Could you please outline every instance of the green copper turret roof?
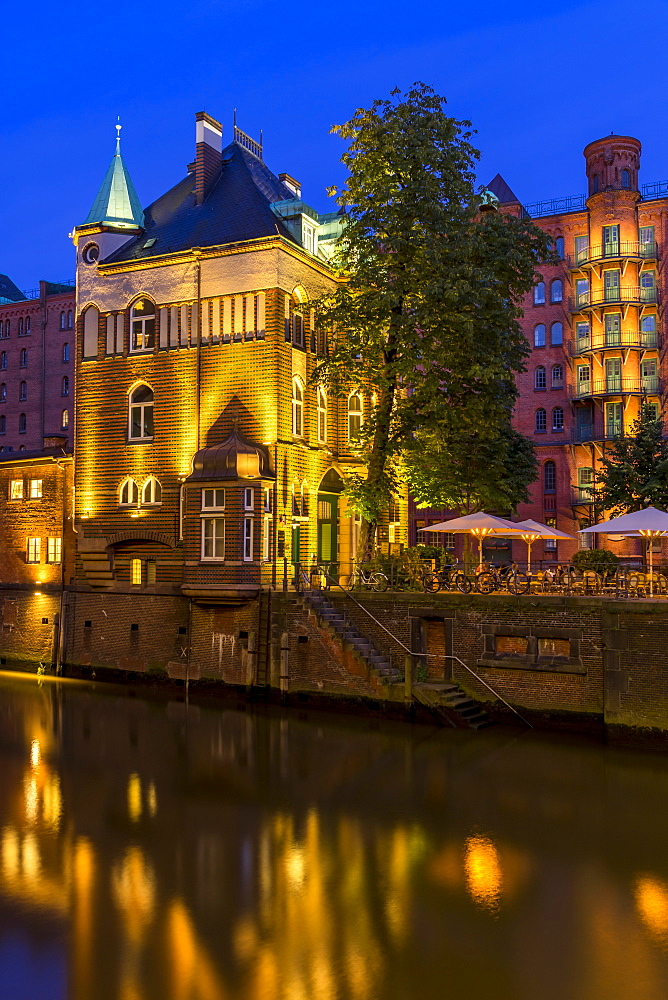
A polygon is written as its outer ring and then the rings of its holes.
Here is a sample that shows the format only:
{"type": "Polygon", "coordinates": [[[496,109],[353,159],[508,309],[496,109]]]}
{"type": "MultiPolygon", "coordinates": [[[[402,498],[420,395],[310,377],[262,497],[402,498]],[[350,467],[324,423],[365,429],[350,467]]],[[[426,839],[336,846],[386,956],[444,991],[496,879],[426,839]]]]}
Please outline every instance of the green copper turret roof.
{"type": "Polygon", "coordinates": [[[97,223],[126,228],[144,227],[144,214],[133,184],[120,152],[120,125],[117,125],[118,133],[116,141],[116,151],[84,225],[97,223]]]}

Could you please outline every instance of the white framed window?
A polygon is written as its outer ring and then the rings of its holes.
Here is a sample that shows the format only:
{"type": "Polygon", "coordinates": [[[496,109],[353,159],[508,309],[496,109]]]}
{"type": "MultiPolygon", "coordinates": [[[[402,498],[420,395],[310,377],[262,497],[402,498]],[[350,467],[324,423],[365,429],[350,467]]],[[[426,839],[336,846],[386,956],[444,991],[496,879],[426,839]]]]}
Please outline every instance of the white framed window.
{"type": "Polygon", "coordinates": [[[538,324],[534,329],[534,347],[544,347],[546,342],[545,338],[546,336],[546,328],[544,324],[538,324]]]}
{"type": "Polygon", "coordinates": [[[293,328],[293,345],[303,348],[305,345],[305,331],[304,316],[301,312],[295,311],[293,314],[292,322],[293,328]]]}
{"type": "Polygon", "coordinates": [[[138,352],[152,350],[155,342],[155,305],[148,299],[139,299],[133,305],[131,311],[131,351],[138,352]]]}
{"type": "Polygon", "coordinates": [[[317,395],[317,433],[319,442],[324,444],[327,440],[327,398],[324,389],[319,388],[317,395]]]}
{"type": "Polygon", "coordinates": [[[265,512],[271,512],[272,507],[271,504],[271,488],[267,488],[265,487],[263,491],[263,508],[265,512]]]}
{"type": "Polygon", "coordinates": [[[348,439],[350,443],[354,443],[359,436],[361,430],[363,411],[361,394],[357,393],[352,393],[348,400],[348,439]]]}
{"type": "Polygon", "coordinates": [[[304,398],[304,388],[300,378],[294,377],[292,383],[292,435],[299,437],[303,436],[303,420],[304,398]]]}
{"type": "Polygon", "coordinates": [[[66,430],[69,426],[69,412],[67,409],[63,409],[61,416],[61,429],[66,430]]]}
{"type": "Polygon", "coordinates": [[[243,561],[253,561],[253,528],[254,522],[252,517],[245,517],[243,523],[243,561]]]}
{"type": "Polygon", "coordinates": [[[541,365],[536,367],[534,374],[534,388],[537,390],[544,390],[546,387],[546,370],[544,366],[541,365]]]}
{"type": "Polygon", "coordinates": [[[139,558],[133,558],[131,561],[131,581],[132,585],[142,585],[142,560],[139,558]]]}
{"type": "Polygon", "coordinates": [[[129,398],[129,419],[128,434],[129,440],[152,440],[154,431],[154,398],[152,390],[146,384],[141,384],[132,391],[129,398]]]}
{"type": "Polygon", "coordinates": [[[202,517],[201,538],[201,559],[204,561],[223,561],[225,556],[225,522],[224,518],[218,517],[202,517]]]}
{"type": "Polygon", "coordinates": [[[262,553],[262,559],[267,562],[270,558],[271,528],[271,517],[265,515],[263,519],[262,553]]]}
{"type": "Polygon", "coordinates": [[[43,492],[42,494],[43,481],[40,479],[30,479],[29,482],[29,492],[28,494],[30,499],[37,499],[42,498],[43,492]]]}
{"type": "Polygon", "coordinates": [[[119,506],[129,506],[136,505],[138,501],[138,487],[136,482],[131,478],[126,478],[122,483],[119,490],[119,506]]]}
{"type": "Polygon", "coordinates": [[[41,538],[37,537],[27,537],[26,558],[27,563],[34,564],[40,563],[41,559],[41,538]]]}
{"type": "Polygon", "coordinates": [[[534,286],[534,295],[533,297],[534,305],[545,304],[545,284],[542,280],[534,286]]]}
{"type": "Polygon", "coordinates": [[[557,364],[552,367],[551,379],[553,388],[561,387],[563,384],[563,367],[561,364],[557,364]]]}
{"type": "Polygon", "coordinates": [[[54,564],[61,564],[62,544],[62,539],[59,537],[49,537],[47,540],[47,563],[54,564]]]}
{"type": "Polygon", "coordinates": [[[202,510],[225,510],[225,489],[221,488],[207,488],[202,490],[202,510]]]}
{"type": "Polygon", "coordinates": [[[24,493],[24,488],[23,479],[11,480],[9,483],[9,487],[8,498],[11,500],[19,500],[23,499],[24,493]]]}
{"type": "Polygon", "coordinates": [[[253,487],[244,487],[244,510],[254,510],[254,491],[253,487]]]}
{"type": "Polygon", "coordinates": [[[149,477],[142,489],[142,505],[159,505],[162,501],[162,491],[160,482],[154,477],[149,477]]]}

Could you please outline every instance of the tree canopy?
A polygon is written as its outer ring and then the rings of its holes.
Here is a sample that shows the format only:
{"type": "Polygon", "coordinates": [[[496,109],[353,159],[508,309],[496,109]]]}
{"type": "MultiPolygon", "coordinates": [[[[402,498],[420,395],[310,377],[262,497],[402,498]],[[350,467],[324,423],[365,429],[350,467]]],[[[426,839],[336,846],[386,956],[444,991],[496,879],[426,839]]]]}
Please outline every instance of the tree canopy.
{"type": "Polygon", "coordinates": [[[638,417],[631,426],[629,436],[617,438],[608,453],[603,456],[597,478],[595,495],[596,507],[599,513],[606,511],[615,516],[639,510],[649,505],[668,509],[668,443],[663,436],[663,422],[657,415],[655,406],[643,401],[638,417]]]}
{"type": "Polygon", "coordinates": [[[359,108],[348,122],[334,129],[349,145],[342,158],[349,175],[337,198],[347,219],[334,261],[344,279],[335,292],[316,303],[320,324],[333,332],[329,355],[318,367],[313,378],[337,395],[357,388],[367,395],[367,414],[360,433],[360,452],[366,463],[366,476],[352,476],[346,490],[353,506],[364,518],[361,546],[363,555],[370,555],[377,522],[397,486],[397,461],[422,435],[439,434],[443,448],[454,447],[454,438],[493,442],[506,432],[516,395],[515,374],[522,369],[529,348],[520,326],[521,300],[537,279],[536,267],[552,257],[548,237],[528,220],[496,211],[481,211],[483,200],[475,184],[474,166],[479,154],[471,143],[470,123],[447,116],[444,99],[423,83],[404,94],[396,90],[367,109],[359,108]]]}

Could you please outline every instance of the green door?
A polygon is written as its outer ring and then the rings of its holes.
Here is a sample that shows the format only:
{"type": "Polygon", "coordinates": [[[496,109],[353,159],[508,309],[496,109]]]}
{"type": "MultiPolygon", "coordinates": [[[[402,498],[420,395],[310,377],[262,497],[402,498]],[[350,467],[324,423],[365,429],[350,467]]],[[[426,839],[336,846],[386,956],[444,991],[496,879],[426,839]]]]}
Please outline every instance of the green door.
{"type": "Polygon", "coordinates": [[[605,302],[620,302],[620,270],[609,270],[604,272],[604,298],[605,302]]]}
{"type": "Polygon", "coordinates": [[[605,363],[606,379],[606,390],[608,393],[621,392],[622,385],[621,372],[621,358],[608,358],[605,363]]]}
{"type": "Polygon", "coordinates": [[[339,498],[337,494],[320,492],[318,496],[318,512],[317,527],[318,549],[317,555],[319,564],[329,567],[329,572],[336,576],[335,572],[337,560],[338,534],[338,502],[339,498]]]}

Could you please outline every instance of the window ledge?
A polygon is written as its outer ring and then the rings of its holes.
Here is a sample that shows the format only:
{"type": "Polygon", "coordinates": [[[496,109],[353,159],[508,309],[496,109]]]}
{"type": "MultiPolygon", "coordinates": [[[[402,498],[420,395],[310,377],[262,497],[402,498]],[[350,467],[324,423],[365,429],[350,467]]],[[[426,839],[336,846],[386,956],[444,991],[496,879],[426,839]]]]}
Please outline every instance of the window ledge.
{"type": "Polygon", "coordinates": [[[540,434],[540,435],[548,433],[547,432],[547,430],[535,430],[534,433],[536,434],[540,434]]]}
{"type": "Polygon", "coordinates": [[[149,444],[153,443],[154,437],[146,438],[127,438],[127,445],[134,445],[149,444]]]}
{"type": "Polygon", "coordinates": [[[534,392],[544,392],[546,391],[546,387],[534,387],[534,392]]]}

